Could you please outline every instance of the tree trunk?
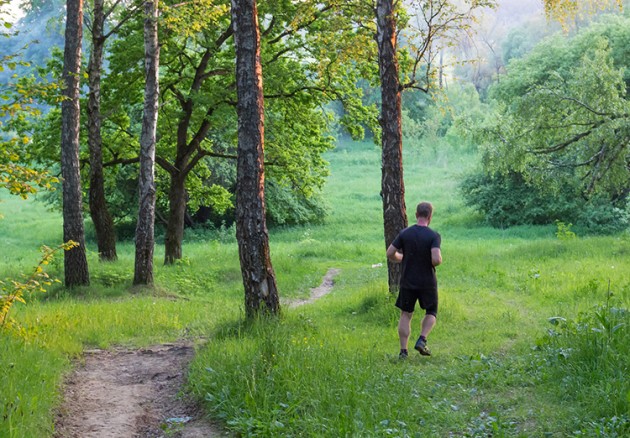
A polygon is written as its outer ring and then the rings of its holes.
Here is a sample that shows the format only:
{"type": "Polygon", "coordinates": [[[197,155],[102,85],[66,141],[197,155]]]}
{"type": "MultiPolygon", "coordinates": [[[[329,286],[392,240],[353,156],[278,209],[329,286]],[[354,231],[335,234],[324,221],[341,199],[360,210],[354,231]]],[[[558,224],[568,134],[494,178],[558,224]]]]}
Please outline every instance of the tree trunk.
{"type": "MultiPolygon", "coordinates": [[[[399,78],[396,48],[396,23],[392,0],[378,0],[376,9],[377,21],[377,34],[379,69],[381,83],[382,105],[380,119],[382,130],[382,184],[381,193],[383,204],[385,247],[388,247],[400,231],[408,226],[404,196],[403,163],[402,164],[401,90],[399,78]]],[[[388,283],[390,292],[394,292],[399,288],[400,273],[400,265],[388,261],[388,283]]]]}
{"type": "Polygon", "coordinates": [[[61,132],[61,167],[63,182],[63,237],[66,242],[70,240],[77,242],[78,246],[64,253],[65,286],[71,287],[89,284],[89,273],[86,255],[84,229],[82,209],[82,196],[79,163],[79,128],[80,118],[79,95],[79,80],[80,74],[83,4],[82,0],[67,0],[63,77],[65,87],[63,91],[64,98],[61,108],[62,127],[61,132]]]}
{"type": "Polygon", "coordinates": [[[275,275],[271,263],[268,234],[265,219],[264,186],[264,110],[262,76],[262,69],[260,61],[260,38],[257,15],[256,0],[232,0],[232,13],[236,55],[236,70],[238,126],[238,143],[236,205],[236,228],[240,262],[245,292],[245,305],[247,317],[251,318],[261,313],[278,314],[280,309],[275,275]]]}
{"type": "Polygon", "coordinates": [[[87,112],[88,118],[88,146],[90,153],[90,175],[89,200],[90,214],[95,228],[99,255],[101,261],[112,261],[117,259],[115,231],[113,221],[108,209],[105,197],[102,153],[101,121],[100,102],[101,75],[103,56],[103,48],[105,40],[103,33],[105,17],[103,8],[104,0],[94,0],[94,16],[92,26],[92,50],[90,54],[88,69],[89,87],[87,112]]]}
{"type": "Polygon", "coordinates": [[[177,260],[182,258],[182,246],[184,227],[184,219],[187,202],[185,184],[186,176],[179,172],[175,172],[171,177],[169,192],[169,208],[168,223],[165,238],[165,264],[172,264],[177,260]]]}
{"type": "Polygon", "coordinates": [[[156,133],[157,129],[159,88],[159,56],[158,33],[158,0],[145,2],[144,40],[145,46],[145,62],[146,76],[143,121],[140,142],[139,208],[139,212],[136,231],[136,246],[134,279],[133,284],[153,285],[153,275],[154,231],[156,191],[154,178],[155,164],[156,133]]]}

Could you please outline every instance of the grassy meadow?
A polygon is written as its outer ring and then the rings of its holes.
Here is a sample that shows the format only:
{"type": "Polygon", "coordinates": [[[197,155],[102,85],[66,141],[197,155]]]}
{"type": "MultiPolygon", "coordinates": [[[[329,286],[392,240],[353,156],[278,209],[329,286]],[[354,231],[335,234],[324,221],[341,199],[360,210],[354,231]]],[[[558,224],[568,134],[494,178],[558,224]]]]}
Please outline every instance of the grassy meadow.
{"type": "MultiPolygon", "coordinates": [[[[17,304],[11,313],[27,332],[22,339],[0,331],[0,437],[50,437],[63,378],[84,349],[120,345],[136,347],[179,339],[204,340],[190,368],[187,391],[201,400],[209,415],[235,436],[383,437],[630,436],[630,235],[588,236],[575,229],[577,238],[556,235],[556,226],[495,229],[483,225],[479,216],[464,206],[456,188],[460,175],[476,163],[476,157],[462,153],[409,147],[405,156],[406,200],[410,218],[418,201],[431,200],[435,209],[432,227],[441,233],[444,263],[438,269],[440,308],[437,325],[428,340],[434,356],[428,358],[413,354],[405,361],[398,361],[397,310],[387,290],[380,192],[380,151],[374,144],[343,141],[327,155],[332,171],[325,191],[331,214],[325,225],[274,229],[270,234],[273,264],[282,298],[306,297],[331,267],[340,269],[332,293],[313,304],[283,311],[281,320],[244,323],[243,296],[236,243],[232,232],[188,232],[184,247],[184,260],[171,267],[162,266],[163,247],[156,247],[156,290],[132,289],[133,243],[120,243],[117,263],[98,263],[94,245],[90,245],[91,287],[68,291],[55,284],[44,295],[28,297],[28,305],[17,304]]],[[[60,214],[47,211],[41,203],[10,198],[1,192],[0,219],[0,279],[16,276],[37,264],[39,246],[61,243],[60,214]]],[[[48,269],[53,276],[62,277],[61,256],[48,269]]],[[[412,322],[412,339],[419,333],[420,312],[412,322]]]]}

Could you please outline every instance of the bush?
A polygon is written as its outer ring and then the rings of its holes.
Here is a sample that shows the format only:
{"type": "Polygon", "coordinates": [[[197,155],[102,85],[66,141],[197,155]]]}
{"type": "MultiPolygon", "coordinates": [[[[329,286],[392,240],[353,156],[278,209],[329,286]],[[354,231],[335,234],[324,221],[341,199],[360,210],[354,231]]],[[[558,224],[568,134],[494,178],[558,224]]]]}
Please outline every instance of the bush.
{"type": "Polygon", "coordinates": [[[265,197],[268,226],[314,224],[323,223],[328,214],[328,208],[323,198],[318,195],[307,197],[296,191],[282,186],[271,180],[267,180],[265,187],[265,197]]]}
{"type": "Polygon", "coordinates": [[[558,221],[575,224],[593,234],[609,234],[622,231],[630,226],[630,207],[624,198],[616,201],[611,200],[602,195],[585,201],[577,189],[566,183],[559,191],[546,190],[526,181],[522,174],[514,172],[494,175],[478,172],[465,177],[459,187],[466,204],[481,213],[490,225],[501,228],[517,225],[543,225],[552,224],[558,221]]]}
{"type": "Polygon", "coordinates": [[[585,209],[578,219],[579,224],[586,227],[591,232],[597,234],[610,234],[620,232],[629,228],[630,224],[630,198],[624,207],[623,202],[618,202],[614,203],[603,197],[596,197],[588,202],[585,209]]]}
{"type": "Polygon", "coordinates": [[[557,220],[576,222],[579,206],[576,196],[568,190],[556,194],[545,193],[525,181],[522,175],[515,173],[510,173],[506,175],[491,175],[483,173],[476,173],[466,177],[460,185],[460,190],[464,198],[465,203],[483,214],[490,225],[502,228],[517,225],[532,224],[537,225],[550,224],[557,220]]]}

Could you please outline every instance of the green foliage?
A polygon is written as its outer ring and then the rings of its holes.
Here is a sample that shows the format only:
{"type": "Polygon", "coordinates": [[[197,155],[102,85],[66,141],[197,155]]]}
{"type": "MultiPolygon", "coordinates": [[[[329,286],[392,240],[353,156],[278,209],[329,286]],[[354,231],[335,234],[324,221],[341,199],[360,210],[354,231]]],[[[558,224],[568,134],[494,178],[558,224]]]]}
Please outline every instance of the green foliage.
{"type": "Polygon", "coordinates": [[[483,121],[488,110],[487,105],[481,102],[478,92],[472,84],[455,84],[446,89],[436,91],[429,96],[416,92],[409,92],[404,94],[403,133],[406,141],[410,141],[412,147],[416,144],[422,144],[425,148],[430,145],[435,151],[448,149],[455,153],[475,151],[477,145],[472,135],[473,129],[483,121]]]}
{"type": "Polygon", "coordinates": [[[630,140],[628,125],[627,74],[629,26],[627,17],[609,17],[579,32],[575,37],[569,38],[558,36],[543,41],[523,59],[514,60],[508,66],[508,74],[491,89],[491,94],[498,102],[497,113],[489,114],[487,123],[482,129],[486,134],[487,143],[483,146],[483,162],[486,170],[499,173],[518,172],[535,186],[557,188],[567,185],[579,189],[587,199],[599,194],[611,200],[618,197],[628,185],[630,176],[624,152],[630,140]]]}
{"type": "Polygon", "coordinates": [[[630,368],[630,345],[628,341],[630,326],[630,312],[627,308],[614,306],[616,299],[612,298],[609,290],[606,303],[580,314],[574,319],[555,317],[549,320],[554,326],[539,343],[547,365],[547,378],[561,383],[557,390],[564,399],[578,403],[590,414],[577,425],[580,428],[573,433],[577,436],[603,436],[618,437],[627,436],[630,431],[630,398],[630,383],[627,378],[630,368]]]}
{"type": "Polygon", "coordinates": [[[44,287],[50,286],[52,283],[50,276],[44,271],[44,267],[52,261],[55,253],[60,250],[68,250],[79,245],[75,242],[69,241],[55,248],[51,248],[44,246],[42,250],[43,255],[38,264],[31,274],[23,281],[12,279],[0,280],[0,313],[0,330],[4,329],[9,330],[24,336],[27,334],[15,319],[9,317],[9,313],[16,302],[20,302],[26,304],[25,298],[30,295],[36,292],[42,293],[46,291],[44,287]]]}
{"type": "Polygon", "coordinates": [[[267,221],[270,226],[287,225],[319,224],[323,223],[328,213],[328,209],[324,200],[321,194],[314,194],[308,197],[291,191],[289,188],[280,185],[272,180],[267,180],[265,186],[265,201],[267,209],[267,221]]]}
{"type": "Polygon", "coordinates": [[[505,64],[507,64],[513,59],[523,58],[539,41],[540,36],[540,32],[532,32],[531,29],[523,28],[519,28],[511,31],[503,42],[502,45],[502,59],[505,64]]]}
{"type": "Polygon", "coordinates": [[[517,173],[491,175],[482,173],[473,173],[464,178],[461,183],[460,190],[467,204],[482,213],[490,225],[502,228],[522,224],[547,224],[552,223],[556,220],[576,220],[580,203],[575,194],[568,188],[555,193],[547,190],[543,190],[524,180],[523,176],[517,173]]]}
{"type": "MultiPolygon", "coordinates": [[[[41,109],[34,103],[39,99],[51,95],[55,95],[57,91],[57,84],[35,79],[32,75],[18,75],[17,70],[30,67],[30,63],[23,56],[24,47],[17,49],[16,53],[0,53],[0,70],[7,79],[0,81],[0,187],[8,189],[10,193],[25,198],[36,192],[38,188],[50,189],[59,180],[44,169],[32,167],[32,156],[28,146],[31,142],[30,133],[28,129],[28,120],[41,115],[41,109]]],[[[7,2],[1,1],[0,6],[0,37],[3,41],[3,48],[6,42],[16,37],[17,33],[13,29],[12,24],[6,21],[2,10],[7,2]]]]}
{"type": "Polygon", "coordinates": [[[630,225],[627,203],[622,199],[614,203],[602,196],[585,201],[576,189],[567,185],[558,188],[538,186],[518,173],[492,174],[476,171],[463,178],[460,184],[460,190],[466,204],[482,214],[490,225],[501,228],[525,224],[551,224],[557,221],[574,223],[586,229],[589,233],[600,234],[611,234],[626,230],[630,225]]]}
{"type": "MultiPolygon", "coordinates": [[[[262,58],[265,90],[265,146],[266,176],[282,187],[283,201],[290,197],[286,212],[284,202],[272,205],[277,196],[270,197],[269,205],[278,223],[300,223],[307,217],[319,218],[324,211],[316,200],[328,174],[327,163],[321,155],[334,146],[332,134],[336,121],[331,112],[321,109],[333,101],[342,101],[347,111],[338,123],[358,132],[363,124],[376,123],[375,108],[362,106],[361,91],[355,84],[370,62],[373,45],[365,29],[349,27],[350,17],[342,13],[343,5],[338,2],[290,2],[275,0],[259,4],[262,33],[262,58]],[[304,211],[294,218],[297,204],[304,211]]],[[[175,5],[162,4],[160,29],[161,53],[161,99],[157,151],[157,209],[166,218],[168,210],[168,193],[175,166],[186,168],[186,190],[189,213],[194,216],[200,207],[211,210],[215,225],[231,221],[235,186],[236,126],[233,41],[229,29],[231,19],[229,1],[202,1],[175,5]],[[193,144],[204,125],[210,126],[198,145],[193,144]],[[175,162],[182,157],[188,157],[184,163],[175,162]]],[[[118,8],[111,17],[114,22],[128,18],[116,38],[109,38],[106,48],[107,71],[103,72],[101,100],[102,106],[106,196],[117,224],[131,224],[136,216],[136,164],[112,165],[118,162],[128,163],[136,158],[141,125],[144,73],[142,36],[143,14],[127,18],[128,11],[118,8]]],[[[59,114],[51,110],[43,124],[39,121],[33,152],[46,167],[58,161],[59,114]]],[[[59,70],[60,52],[55,52],[47,68],[52,75],[59,70]]],[[[84,187],[88,187],[88,168],[83,167],[84,187]]],[[[87,161],[88,154],[84,143],[81,154],[82,160],[87,161]]]]}
{"type": "Polygon", "coordinates": [[[629,230],[630,228],[630,198],[625,200],[625,206],[622,201],[611,204],[605,197],[599,196],[589,201],[578,222],[592,232],[599,234],[611,234],[629,230]]]}
{"type": "Polygon", "coordinates": [[[570,223],[565,223],[561,221],[556,220],[557,231],[556,232],[556,237],[560,240],[570,240],[576,238],[576,234],[572,231],[571,232],[572,224],[570,223]]]}
{"type": "Polygon", "coordinates": [[[607,16],[571,37],[557,36],[544,40],[521,59],[514,58],[508,66],[508,73],[491,89],[494,111],[489,106],[485,120],[473,120],[475,139],[481,143],[482,165],[477,174],[467,177],[462,184],[462,192],[468,204],[484,215],[490,224],[502,227],[517,224],[533,224],[551,223],[555,220],[574,223],[594,233],[614,233],[628,229],[627,189],[630,179],[630,170],[627,166],[627,150],[630,139],[627,92],[630,87],[628,68],[630,32],[627,18],[607,16]]]}

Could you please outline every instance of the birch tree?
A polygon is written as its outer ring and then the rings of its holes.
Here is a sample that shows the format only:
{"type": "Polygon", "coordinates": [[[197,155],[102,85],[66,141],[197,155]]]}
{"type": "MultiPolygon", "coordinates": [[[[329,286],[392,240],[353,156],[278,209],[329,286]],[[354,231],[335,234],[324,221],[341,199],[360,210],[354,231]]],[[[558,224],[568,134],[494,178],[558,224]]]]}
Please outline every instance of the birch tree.
{"type": "Polygon", "coordinates": [[[153,285],[153,275],[154,229],[156,192],[154,176],[155,172],[155,156],[159,90],[159,60],[158,27],[158,1],[145,1],[145,12],[144,35],[146,80],[145,85],[145,96],[142,129],[140,141],[139,209],[136,231],[136,244],[134,284],[153,285]]]}
{"type": "Polygon", "coordinates": [[[264,107],[262,75],[260,56],[260,36],[257,13],[257,5],[255,0],[232,0],[232,23],[235,41],[238,130],[236,206],[236,228],[240,262],[245,292],[245,305],[247,316],[251,318],[262,312],[273,314],[280,313],[279,300],[275,276],[271,263],[268,234],[265,218],[264,185],[264,107]]]}
{"type": "Polygon", "coordinates": [[[67,0],[63,76],[64,85],[62,106],[61,153],[61,166],[63,182],[63,238],[65,242],[70,241],[78,242],[78,246],[64,252],[64,263],[65,285],[69,287],[84,285],[88,285],[90,281],[86,254],[84,228],[82,208],[82,196],[79,163],[79,133],[80,117],[79,94],[79,80],[81,61],[81,47],[83,16],[83,0],[67,0]]]}

